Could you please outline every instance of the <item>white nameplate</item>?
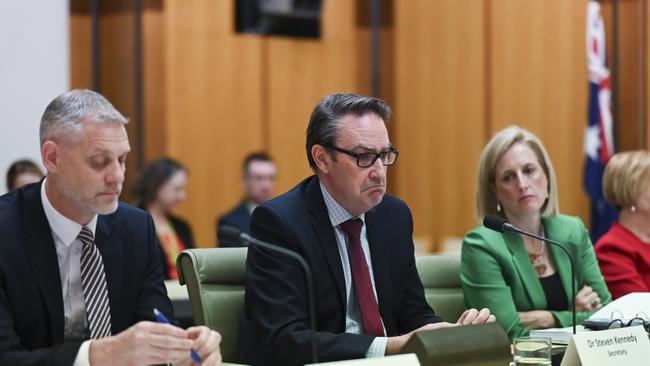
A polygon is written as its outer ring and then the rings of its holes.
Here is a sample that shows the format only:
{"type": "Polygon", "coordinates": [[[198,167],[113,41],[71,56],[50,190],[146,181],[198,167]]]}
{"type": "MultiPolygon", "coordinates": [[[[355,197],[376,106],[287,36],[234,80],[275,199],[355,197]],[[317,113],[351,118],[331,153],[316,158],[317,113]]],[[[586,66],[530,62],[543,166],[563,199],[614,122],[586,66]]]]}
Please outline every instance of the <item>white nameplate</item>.
{"type": "MultiPolygon", "coordinates": [[[[366,365],[381,366],[420,366],[417,356],[413,353],[408,354],[398,355],[377,358],[372,358],[342,361],[313,364],[310,365],[347,366],[362,366],[366,365]]],[[[304,366],[310,366],[309,364],[304,366]]]]}
{"type": "Polygon", "coordinates": [[[579,366],[583,365],[588,366],[592,365],[605,366],[647,366],[650,358],[650,341],[646,332],[642,326],[635,326],[616,329],[579,333],[573,335],[563,358],[561,366],[579,366]]]}

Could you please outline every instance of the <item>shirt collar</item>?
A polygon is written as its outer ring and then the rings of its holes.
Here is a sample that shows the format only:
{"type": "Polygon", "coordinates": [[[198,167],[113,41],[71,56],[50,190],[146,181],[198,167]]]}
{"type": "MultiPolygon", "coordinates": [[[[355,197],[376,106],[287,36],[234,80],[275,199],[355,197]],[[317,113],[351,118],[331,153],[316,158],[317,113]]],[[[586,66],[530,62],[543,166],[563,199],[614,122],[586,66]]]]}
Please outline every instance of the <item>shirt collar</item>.
{"type": "MultiPolygon", "coordinates": [[[[81,231],[82,225],[66,217],[54,208],[48,198],[46,193],[45,186],[47,182],[47,178],[45,178],[41,186],[41,193],[42,205],[47,219],[52,232],[64,245],[69,247],[77,237],[81,231]]],[[[93,238],[95,235],[98,216],[96,213],[87,225],[88,229],[93,233],[93,238]]]]}
{"type": "Polygon", "coordinates": [[[252,213],[258,205],[249,200],[246,200],[245,205],[246,209],[247,207],[248,212],[252,214],[252,213]]]}
{"type": "MultiPolygon", "coordinates": [[[[320,181],[319,183],[320,187],[327,209],[331,224],[335,227],[355,217],[351,214],[331,196],[324,185],[320,181]]],[[[365,213],[360,215],[357,217],[363,221],[365,225],[365,213]]]]}

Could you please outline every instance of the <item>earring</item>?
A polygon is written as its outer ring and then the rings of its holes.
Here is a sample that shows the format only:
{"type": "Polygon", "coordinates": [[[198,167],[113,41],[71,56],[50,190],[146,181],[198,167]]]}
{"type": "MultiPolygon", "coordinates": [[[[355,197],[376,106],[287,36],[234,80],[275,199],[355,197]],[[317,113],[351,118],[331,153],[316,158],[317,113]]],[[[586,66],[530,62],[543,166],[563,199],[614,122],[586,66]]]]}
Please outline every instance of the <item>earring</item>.
{"type": "Polygon", "coordinates": [[[631,206],[630,209],[631,212],[634,213],[636,212],[636,208],[635,206],[631,206]]]}
{"type": "Polygon", "coordinates": [[[497,202],[497,212],[501,212],[501,207],[500,202],[497,202]]]}

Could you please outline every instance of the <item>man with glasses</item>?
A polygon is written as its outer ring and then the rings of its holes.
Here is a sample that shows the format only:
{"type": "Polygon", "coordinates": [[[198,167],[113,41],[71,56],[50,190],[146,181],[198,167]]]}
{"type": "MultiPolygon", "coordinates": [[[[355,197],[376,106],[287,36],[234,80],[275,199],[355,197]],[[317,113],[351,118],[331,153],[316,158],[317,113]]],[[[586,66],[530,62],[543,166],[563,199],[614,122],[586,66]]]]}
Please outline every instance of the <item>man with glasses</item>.
{"type": "Polygon", "coordinates": [[[306,179],[290,191],[259,206],[252,214],[251,231],[256,238],[283,246],[302,255],[313,271],[316,303],[308,305],[305,279],[298,264],[252,246],[248,253],[245,307],[242,319],[239,346],[240,361],[257,365],[302,365],[311,361],[311,340],[316,339],[319,362],[388,355],[398,353],[414,331],[495,321],[489,310],[467,310],[455,324],[443,322],[426,303],[422,285],[415,266],[411,213],[403,201],[386,194],[386,167],[396,162],[399,152],[390,142],[385,124],[390,118],[390,107],[380,99],[349,94],[336,94],[324,97],[312,112],[307,131],[307,158],[316,175],[306,179]],[[308,306],[315,307],[317,334],[312,333],[308,313],[308,306]]]}

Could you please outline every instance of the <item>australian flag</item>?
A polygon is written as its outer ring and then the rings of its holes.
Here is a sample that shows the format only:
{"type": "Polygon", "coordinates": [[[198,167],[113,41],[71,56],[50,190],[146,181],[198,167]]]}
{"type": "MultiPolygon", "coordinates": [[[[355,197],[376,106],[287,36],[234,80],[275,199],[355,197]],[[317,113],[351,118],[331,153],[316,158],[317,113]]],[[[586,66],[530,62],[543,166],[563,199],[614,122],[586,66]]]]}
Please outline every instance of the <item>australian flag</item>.
{"type": "Polygon", "coordinates": [[[609,159],[614,154],[613,131],[613,120],[611,110],[610,74],[606,61],[604,24],[600,9],[600,4],[596,1],[589,1],[588,6],[586,46],[589,77],[589,90],[588,123],[584,137],[585,165],[584,186],[591,199],[591,235],[593,243],[607,231],[617,216],[616,210],[604,200],[602,189],[602,178],[605,166],[609,159]]]}

